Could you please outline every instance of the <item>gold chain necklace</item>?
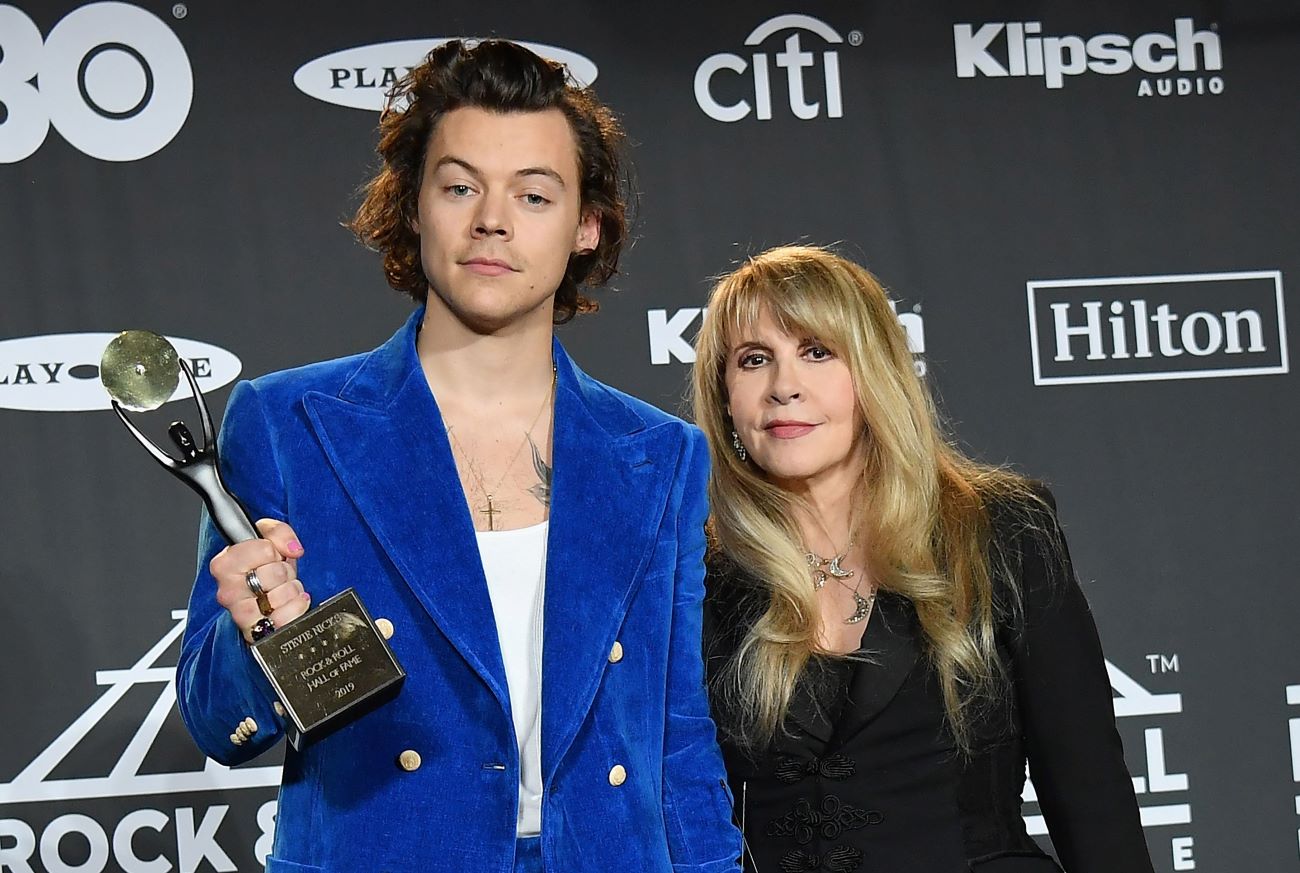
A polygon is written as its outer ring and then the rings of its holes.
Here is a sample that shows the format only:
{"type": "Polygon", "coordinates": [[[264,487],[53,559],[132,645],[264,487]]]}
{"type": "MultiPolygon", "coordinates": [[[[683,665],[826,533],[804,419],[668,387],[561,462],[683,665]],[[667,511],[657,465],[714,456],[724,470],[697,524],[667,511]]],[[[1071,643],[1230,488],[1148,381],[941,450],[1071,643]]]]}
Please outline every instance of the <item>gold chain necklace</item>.
{"type": "Polygon", "coordinates": [[[465,459],[467,468],[486,498],[486,507],[475,511],[487,516],[489,531],[495,531],[495,515],[502,512],[494,506],[494,493],[501,485],[513,467],[525,444],[529,442],[532,432],[552,397],[556,388],[557,372],[553,365],[552,383],[529,427],[525,432],[523,439],[511,457],[502,474],[492,489],[487,487],[471,455],[467,452],[454,433],[454,428],[448,428],[447,431],[454,445],[465,459]]]}

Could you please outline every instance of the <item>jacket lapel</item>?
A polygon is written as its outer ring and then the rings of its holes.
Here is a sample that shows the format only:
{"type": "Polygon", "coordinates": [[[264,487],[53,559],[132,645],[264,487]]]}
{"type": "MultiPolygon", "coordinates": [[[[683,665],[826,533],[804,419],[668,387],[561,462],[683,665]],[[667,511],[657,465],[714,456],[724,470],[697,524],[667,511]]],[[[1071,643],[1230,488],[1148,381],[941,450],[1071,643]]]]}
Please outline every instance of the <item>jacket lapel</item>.
{"type": "MultiPolygon", "coordinates": [[[[305,396],[306,411],[332,467],[383,550],[443,634],[487,684],[508,714],[508,694],[493,614],[472,525],[441,416],[416,357],[415,336],[423,312],[421,308],[390,341],[369,355],[337,397],[314,392],[305,396]]],[[[357,586],[364,599],[365,580],[357,580],[357,586]]]]}
{"type": "MultiPolygon", "coordinates": [[[[798,683],[787,710],[787,718],[818,742],[838,749],[878,716],[896,696],[921,654],[918,644],[920,633],[913,607],[905,597],[882,591],[864,631],[859,654],[864,659],[828,665],[826,675],[809,674],[798,683]],[[847,674],[847,682],[841,683],[835,673],[842,668],[847,674]]],[[[751,576],[724,557],[716,560],[705,616],[712,622],[713,645],[708,655],[719,665],[736,650],[765,607],[756,602],[752,592],[761,589],[751,576]]]]}
{"type": "MultiPolygon", "coordinates": [[[[552,459],[553,472],[544,605],[542,752],[544,775],[548,780],[589,711],[609,654],[659,530],[682,446],[681,428],[669,424],[649,428],[628,403],[578,370],[557,342],[554,347],[557,381],[552,459]]],[[[415,355],[415,337],[423,310],[417,310],[402,330],[367,357],[337,396],[311,392],[305,399],[306,412],[333,469],[381,547],[433,621],[509,712],[509,697],[492,608],[475,537],[441,416],[415,355]]],[[[364,579],[357,584],[364,599],[364,579]]]]}
{"type": "Polygon", "coordinates": [[[835,727],[829,707],[839,702],[831,699],[825,694],[819,694],[821,687],[814,687],[810,680],[806,677],[796,685],[788,706],[787,717],[822,745],[828,744],[832,739],[835,727]]]}
{"type": "Polygon", "coordinates": [[[895,697],[920,656],[918,643],[919,631],[914,610],[906,598],[887,592],[880,592],[863,636],[861,652],[868,658],[855,664],[849,681],[847,699],[835,727],[833,745],[842,745],[863,729],[884,710],[895,697]]]}
{"type": "Polygon", "coordinates": [[[557,342],[555,354],[557,372],[550,523],[544,609],[542,748],[543,775],[548,781],[589,711],[610,652],[658,533],[682,446],[681,428],[668,424],[649,428],[623,399],[579,372],[557,342]]]}

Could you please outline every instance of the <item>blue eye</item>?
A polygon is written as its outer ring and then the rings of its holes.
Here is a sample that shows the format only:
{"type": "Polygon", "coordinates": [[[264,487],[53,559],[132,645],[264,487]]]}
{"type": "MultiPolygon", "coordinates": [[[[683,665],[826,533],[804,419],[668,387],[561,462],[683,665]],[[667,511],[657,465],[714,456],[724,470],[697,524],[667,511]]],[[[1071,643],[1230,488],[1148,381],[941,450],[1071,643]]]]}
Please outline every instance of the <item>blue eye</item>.
{"type": "Polygon", "coordinates": [[[451,194],[456,197],[462,197],[467,196],[473,191],[468,185],[462,184],[454,184],[449,186],[445,189],[451,194]]]}

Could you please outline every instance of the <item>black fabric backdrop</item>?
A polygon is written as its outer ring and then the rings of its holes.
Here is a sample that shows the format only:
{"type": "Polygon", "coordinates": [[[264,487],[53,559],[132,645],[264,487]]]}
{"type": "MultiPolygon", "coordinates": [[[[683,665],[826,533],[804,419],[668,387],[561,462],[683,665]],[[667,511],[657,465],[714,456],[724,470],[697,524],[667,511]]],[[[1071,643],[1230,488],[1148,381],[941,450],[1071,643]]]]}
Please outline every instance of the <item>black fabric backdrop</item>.
{"type": "MultiPolygon", "coordinates": [[[[1300,655],[1295,644],[1296,466],[1289,453],[1300,417],[1286,350],[1285,287],[1297,271],[1299,14],[1292,4],[1202,2],[595,4],[446,4],[24,3],[0,7],[0,562],[6,632],[0,635],[0,871],[258,870],[272,828],[276,759],[225,771],[195,752],[173,708],[172,670],[190,575],[197,504],[131,444],[96,389],[95,366],[109,333],[142,325],[182,339],[218,412],[234,379],[374,347],[397,327],[409,305],[385,286],[376,261],[339,226],[372,162],[376,111],[382,91],[384,68],[413,64],[436,38],[491,34],[547,45],[589,74],[630,130],[641,198],[635,241],[599,313],[560,330],[566,345],[593,375],[678,412],[708,280],[746,254],[787,241],[833,242],[884,279],[959,443],[980,459],[1007,463],[1051,483],[1108,653],[1119,720],[1156,870],[1265,871],[1296,869],[1300,806],[1300,655]]],[[[1033,802],[1026,804],[1031,829],[1044,831],[1033,802]]]]}

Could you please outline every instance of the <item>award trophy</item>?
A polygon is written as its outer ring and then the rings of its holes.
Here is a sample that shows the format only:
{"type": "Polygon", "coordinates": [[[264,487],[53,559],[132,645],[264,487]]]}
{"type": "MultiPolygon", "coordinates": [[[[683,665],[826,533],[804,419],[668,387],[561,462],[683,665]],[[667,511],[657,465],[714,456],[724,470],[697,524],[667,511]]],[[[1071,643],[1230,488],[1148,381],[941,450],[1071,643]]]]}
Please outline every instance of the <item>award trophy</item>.
{"type": "MultiPolygon", "coordinates": [[[[294,748],[325,735],[395,696],[406,677],[403,670],[354,590],[350,587],[276,630],[264,619],[265,634],[251,643],[252,654],[272,685],[287,715],[286,732],[294,748]]],[[[165,337],[139,330],[122,332],[107,345],[100,366],[101,380],[122,423],[156,461],[202,497],[218,530],[231,544],[260,537],[252,520],[221,478],[212,419],[192,372],[165,337]],[[130,419],[124,411],[147,412],[162,406],[175,392],[183,371],[199,409],[204,444],[199,445],[183,421],[172,422],[167,432],[181,454],[179,459],[157,447],[130,419]]],[[[271,610],[253,574],[248,581],[265,617],[271,610]]]]}

